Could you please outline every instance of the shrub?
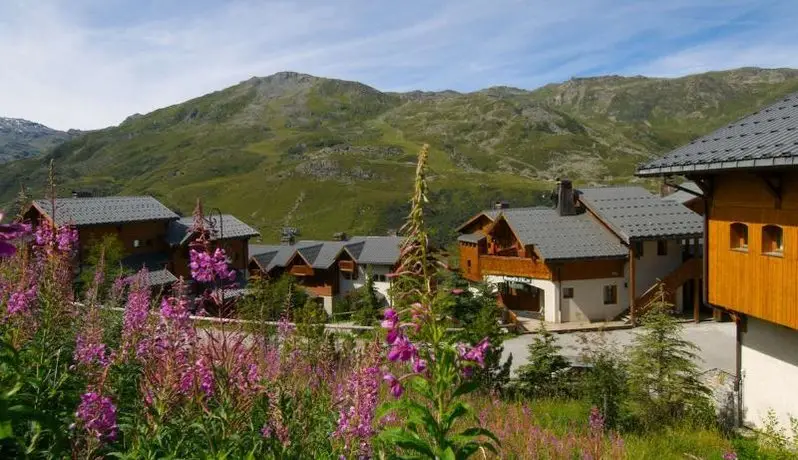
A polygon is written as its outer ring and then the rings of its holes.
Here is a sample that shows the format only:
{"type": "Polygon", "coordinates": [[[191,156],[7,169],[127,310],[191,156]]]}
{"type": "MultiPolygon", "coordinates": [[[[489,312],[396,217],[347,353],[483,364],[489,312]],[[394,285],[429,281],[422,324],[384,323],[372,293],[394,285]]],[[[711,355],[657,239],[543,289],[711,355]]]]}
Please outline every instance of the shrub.
{"type": "Polygon", "coordinates": [[[527,397],[553,397],[570,395],[570,391],[565,373],[570,367],[569,363],[560,353],[560,347],[555,343],[555,339],[543,322],[532,343],[528,347],[529,353],[528,358],[529,364],[522,365],[518,370],[517,376],[513,384],[513,390],[527,397]]]}

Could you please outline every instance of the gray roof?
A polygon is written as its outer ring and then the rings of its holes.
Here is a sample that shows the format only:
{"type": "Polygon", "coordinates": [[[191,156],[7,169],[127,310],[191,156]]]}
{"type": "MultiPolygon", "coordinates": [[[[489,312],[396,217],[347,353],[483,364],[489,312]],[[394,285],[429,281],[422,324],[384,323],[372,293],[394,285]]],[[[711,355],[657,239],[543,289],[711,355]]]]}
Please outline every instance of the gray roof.
{"type": "Polygon", "coordinates": [[[680,187],[696,192],[696,194],[689,193],[682,190],[678,190],[662,198],[665,200],[676,202],[684,205],[695,199],[701,198],[702,191],[696,183],[690,181],[680,184],[679,183],[680,187]]]}
{"type": "Polygon", "coordinates": [[[504,209],[497,213],[502,215],[524,245],[533,245],[539,254],[547,261],[576,259],[621,258],[628,256],[628,250],[619,239],[588,214],[581,214],[570,216],[560,216],[555,209],[539,207],[535,208],[514,208],[504,209]]]}
{"type": "Polygon", "coordinates": [[[482,240],[486,238],[485,234],[479,231],[469,234],[463,234],[458,237],[458,241],[461,241],[471,243],[477,243],[482,240]]]}
{"type": "Polygon", "coordinates": [[[579,199],[628,244],[632,239],[649,239],[675,237],[691,237],[700,236],[703,232],[703,218],[691,210],[676,202],[665,200],[652,194],[641,187],[612,187],[581,189],[579,199]]]}
{"type": "MultiPolygon", "coordinates": [[[[57,198],[54,221],[58,225],[68,224],[79,226],[160,220],[168,220],[179,219],[178,215],[151,196],[115,196],[113,197],[57,198]]],[[[37,208],[52,218],[52,205],[50,200],[41,199],[33,201],[37,208]]]]}
{"type": "Polygon", "coordinates": [[[275,267],[283,267],[287,265],[297,252],[314,268],[327,269],[333,264],[343,250],[349,252],[356,262],[363,264],[392,265],[398,262],[400,245],[404,239],[400,237],[362,236],[356,236],[344,241],[326,241],[304,240],[291,245],[249,245],[250,258],[255,260],[266,272],[275,267]]]}
{"type": "Polygon", "coordinates": [[[169,261],[169,256],[164,253],[151,253],[147,254],[134,255],[126,257],[121,261],[122,265],[134,272],[137,272],[143,268],[148,270],[149,286],[157,286],[169,284],[177,281],[177,277],[166,268],[169,261]]]}
{"type": "Polygon", "coordinates": [[[646,176],[711,172],[735,169],[755,169],[791,166],[798,166],[798,93],[793,93],[766,107],[750,115],[676,149],[662,157],[640,166],[637,171],[637,175],[646,176]]]}
{"type": "MultiPolygon", "coordinates": [[[[205,216],[207,223],[207,228],[212,229],[211,238],[213,240],[219,239],[222,231],[224,239],[243,238],[247,238],[259,236],[259,232],[241,221],[234,216],[227,214],[223,214],[220,222],[219,215],[205,216]]],[[[185,217],[170,223],[167,233],[167,242],[171,245],[176,246],[184,243],[189,239],[190,235],[189,231],[193,224],[193,217],[185,217]]]]}
{"type": "Polygon", "coordinates": [[[148,276],[149,286],[158,286],[170,284],[175,282],[179,279],[167,269],[161,269],[159,270],[149,271],[148,276]]]}

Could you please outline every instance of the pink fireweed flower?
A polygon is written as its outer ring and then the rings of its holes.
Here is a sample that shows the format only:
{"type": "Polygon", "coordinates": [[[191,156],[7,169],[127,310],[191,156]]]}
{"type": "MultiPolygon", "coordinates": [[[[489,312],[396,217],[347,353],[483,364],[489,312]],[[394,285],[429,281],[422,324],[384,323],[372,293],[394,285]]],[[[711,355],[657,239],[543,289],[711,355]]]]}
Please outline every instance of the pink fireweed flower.
{"type": "Polygon", "coordinates": [[[111,399],[96,392],[91,391],[81,395],[81,402],[77,410],[76,415],[80,426],[91,436],[99,440],[111,440],[115,439],[117,433],[116,408],[111,399]]]}
{"type": "MultiPolygon", "coordinates": [[[[23,224],[15,224],[0,224],[0,257],[7,257],[13,255],[16,251],[16,247],[9,242],[27,234],[30,230],[30,226],[23,224]]],[[[0,211],[0,222],[3,218],[3,213],[0,211]]]]}
{"type": "Polygon", "coordinates": [[[212,254],[202,250],[197,250],[192,248],[190,251],[190,263],[191,275],[196,281],[208,283],[217,278],[228,281],[234,281],[236,277],[236,271],[230,268],[227,261],[227,257],[224,250],[220,248],[216,248],[212,254]]]}
{"type": "Polygon", "coordinates": [[[461,360],[465,361],[474,362],[481,367],[484,367],[484,361],[485,355],[490,346],[488,338],[484,338],[479,344],[473,347],[469,347],[462,344],[458,344],[458,352],[461,360]]]}
{"type": "Polygon", "coordinates": [[[377,365],[379,348],[375,348],[364,363],[355,371],[349,377],[346,387],[338,390],[341,400],[341,408],[339,412],[338,426],[333,435],[344,440],[347,451],[357,445],[358,451],[358,458],[371,458],[371,439],[375,433],[374,422],[379,395],[380,371],[377,365]]]}
{"type": "Polygon", "coordinates": [[[394,342],[387,356],[390,361],[399,361],[406,362],[416,357],[418,352],[416,347],[410,341],[406,336],[399,336],[394,342]]]}
{"type": "Polygon", "coordinates": [[[415,356],[412,360],[412,368],[415,373],[421,373],[425,371],[427,367],[427,361],[423,359],[416,357],[415,356]]]}
{"type": "Polygon", "coordinates": [[[134,346],[143,335],[147,324],[148,314],[150,303],[150,291],[148,281],[148,273],[146,269],[142,269],[132,278],[125,308],[122,333],[122,341],[126,350],[134,346]]]}
{"type": "Polygon", "coordinates": [[[738,456],[737,455],[734,451],[728,451],[723,454],[723,460],[737,460],[738,456]]]}
{"type": "Polygon", "coordinates": [[[35,285],[26,289],[21,289],[12,293],[7,301],[7,314],[10,316],[18,314],[26,314],[30,309],[37,296],[37,290],[35,285]]]}
{"type": "Polygon", "coordinates": [[[383,378],[388,384],[390,388],[390,393],[396,398],[401,397],[404,391],[400,381],[391,373],[386,373],[383,378]]]}
{"type": "Polygon", "coordinates": [[[78,334],[76,338],[76,345],[73,359],[77,364],[89,366],[95,364],[104,367],[108,365],[110,361],[105,344],[90,337],[87,337],[82,334],[78,334]]]}
{"type": "Polygon", "coordinates": [[[597,407],[592,407],[590,412],[589,419],[589,425],[590,429],[593,434],[599,434],[603,432],[605,424],[604,418],[597,407]]]}
{"type": "Polygon", "coordinates": [[[464,291],[464,290],[459,288],[455,288],[451,290],[451,294],[455,295],[459,295],[463,293],[464,291]]]}

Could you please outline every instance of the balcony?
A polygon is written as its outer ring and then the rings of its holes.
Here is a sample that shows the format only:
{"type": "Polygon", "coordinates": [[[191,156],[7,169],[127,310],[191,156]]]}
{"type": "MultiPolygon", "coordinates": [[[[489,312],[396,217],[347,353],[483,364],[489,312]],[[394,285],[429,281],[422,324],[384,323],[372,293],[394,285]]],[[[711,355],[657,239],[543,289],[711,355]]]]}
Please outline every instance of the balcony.
{"type": "Polygon", "coordinates": [[[551,279],[551,274],[547,266],[541,263],[537,263],[529,258],[499,256],[487,255],[481,255],[479,258],[479,266],[482,275],[504,275],[543,279],[551,279]]]}
{"type": "Polygon", "coordinates": [[[339,261],[339,268],[341,271],[350,272],[354,272],[356,269],[356,265],[354,261],[348,260],[341,260],[343,261],[339,261]]]}
{"type": "Polygon", "coordinates": [[[291,267],[289,272],[291,275],[298,276],[314,276],[314,270],[312,267],[305,265],[295,265],[291,267]]]}

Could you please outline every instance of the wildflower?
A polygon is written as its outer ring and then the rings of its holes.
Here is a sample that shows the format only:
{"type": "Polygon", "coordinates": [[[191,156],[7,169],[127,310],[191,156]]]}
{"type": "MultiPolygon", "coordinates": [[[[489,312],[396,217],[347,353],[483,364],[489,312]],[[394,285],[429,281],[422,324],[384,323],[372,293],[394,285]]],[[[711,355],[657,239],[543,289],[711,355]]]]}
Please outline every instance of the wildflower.
{"type": "Polygon", "coordinates": [[[390,361],[399,361],[406,362],[416,357],[418,352],[416,348],[408,338],[404,336],[399,336],[393,344],[387,356],[390,361]]]}
{"type": "Polygon", "coordinates": [[[455,288],[450,291],[452,295],[459,295],[463,293],[464,291],[464,290],[459,288],[455,288]]]}
{"type": "Polygon", "coordinates": [[[605,422],[604,418],[597,407],[592,407],[590,412],[589,419],[589,423],[590,429],[593,434],[598,434],[604,431],[605,422]]]}
{"type": "Polygon", "coordinates": [[[383,378],[384,380],[388,382],[390,389],[392,395],[397,398],[401,397],[404,391],[400,381],[393,375],[389,373],[386,373],[383,378]]]}
{"type": "Polygon", "coordinates": [[[96,392],[91,391],[81,395],[81,402],[76,413],[79,423],[86,431],[89,435],[99,440],[111,440],[115,439],[117,433],[116,408],[111,399],[96,392]]]}
{"type": "Polygon", "coordinates": [[[415,356],[412,360],[412,368],[415,373],[422,373],[427,367],[427,361],[423,359],[416,357],[415,356]]]}
{"type": "Polygon", "coordinates": [[[22,289],[12,293],[7,302],[7,313],[9,316],[21,313],[23,314],[28,312],[32,302],[36,299],[37,293],[36,285],[26,289],[22,289]]]}
{"type": "Polygon", "coordinates": [[[458,345],[458,352],[462,360],[477,363],[480,367],[484,367],[484,361],[485,355],[490,346],[488,338],[484,338],[479,344],[471,348],[468,347],[462,344],[458,345]]]}
{"type": "Polygon", "coordinates": [[[374,347],[359,368],[351,374],[345,388],[343,403],[339,412],[338,426],[333,436],[344,439],[346,448],[350,449],[356,445],[359,452],[358,458],[371,458],[371,447],[370,440],[375,433],[374,428],[374,420],[378,401],[379,385],[379,369],[377,365],[379,358],[379,348],[374,347]]]}
{"type": "MultiPolygon", "coordinates": [[[[0,224],[0,257],[5,257],[13,255],[16,251],[16,247],[8,242],[24,235],[30,231],[29,225],[21,224],[0,224]]],[[[3,218],[3,213],[0,211],[0,222],[3,218]]]]}
{"type": "Polygon", "coordinates": [[[97,334],[89,334],[85,336],[79,333],[76,338],[76,345],[73,358],[76,363],[84,365],[88,365],[97,364],[104,367],[108,365],[110,361],[105,344],[91,336],[97,334]]]}
{"type": "Polygon", "coordinates": [[[138,339],[142,337],[147,323],[148,313],[150,302],[150,295],[148,281],[148,274],[146,269],[142,269],[132,280],[124,313],[122,336],[124,347],[128,349],[136,344],[138,339]]]}
{"type": "Polygon", "coordinates": [[[733,451],[728,451],[723,454],[723,460],[737,460],[737,454],[733,451]]]}

